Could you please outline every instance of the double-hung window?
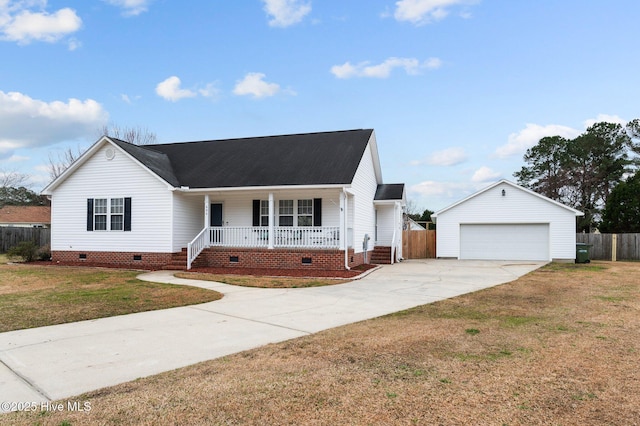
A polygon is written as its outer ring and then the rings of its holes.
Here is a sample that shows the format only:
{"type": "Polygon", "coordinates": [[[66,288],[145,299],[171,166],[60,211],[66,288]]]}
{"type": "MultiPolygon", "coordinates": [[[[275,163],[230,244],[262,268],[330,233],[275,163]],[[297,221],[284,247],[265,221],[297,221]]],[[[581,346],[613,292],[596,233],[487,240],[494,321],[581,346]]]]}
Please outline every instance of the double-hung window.
{"type": "Polygon", "coordinates": [[[107,230],[107,216],[108,210],[107,199],[94,199],[94,230],[98,231],[102,231],[107,230]]]}
{"type": "Polygon", "coordinates": [[[260,200],[260,226],[268,226],[269,224],[269,201],[267,200],[260,200]]]}
{"type": "Polygon", "coordinates": [[[110,201],[110,230],[115,231],[122,231],[124,228],[124,198],[111,198],[110,201]]]}
{"type": "Polygon", "coordinates": [[[313,226],[313,201],[314,200],[310,199],[297,200],[297,222],[298,226],[313,226]]]}
{"type": "Polygon", "coordinates": [[[92,198],[87,200],[87,231],[131,231],[131,198],[92,198]]]}
{"type": "Polygon", "coordinates": [[[294,222],[294,215],[293,200],[279,200],[279,226],[293,226],[294,222]]]}

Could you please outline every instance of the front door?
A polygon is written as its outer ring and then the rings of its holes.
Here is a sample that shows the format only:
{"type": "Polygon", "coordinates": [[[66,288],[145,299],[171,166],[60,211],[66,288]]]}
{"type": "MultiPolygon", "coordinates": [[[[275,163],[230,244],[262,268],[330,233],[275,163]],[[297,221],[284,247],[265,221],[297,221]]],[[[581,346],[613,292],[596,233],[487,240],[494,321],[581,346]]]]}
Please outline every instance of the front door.
{"type": "MultiPolygon", "coordinates": [[[[223,223],[222,208],[222,203],[212,203],[210,206],[210,227],[222,227],[223,223]]],[[[222,243],[222,229],[217,229],[212,231],[212,243],[222,243]]]]}

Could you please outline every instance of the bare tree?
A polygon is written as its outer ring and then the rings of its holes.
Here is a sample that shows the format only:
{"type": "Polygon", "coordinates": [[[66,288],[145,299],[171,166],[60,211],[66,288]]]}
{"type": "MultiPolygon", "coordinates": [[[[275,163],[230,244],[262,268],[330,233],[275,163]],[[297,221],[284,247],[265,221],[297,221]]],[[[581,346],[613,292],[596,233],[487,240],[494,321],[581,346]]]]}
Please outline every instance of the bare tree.
{"type": "Polygon", "coordinates": [[[99,137],[107,136],[122,140],[136,145],[144,145],[155,144],[157,140],[156,134],[147,128],[137,127],[121,127],[116,124],[109,124],[111,125],[106,125],[99,129],[99,137]]]}
{"type": "Polygon", "coordinates": [[[0,188],[7,187],[11,187],[15,188],[27,186],[28,181],[30,177],[26,174],[21,173],[14,170],[8,170],[0,169],[0,188]]]}
{"type": "MultiPolygon", "coordinates": [[[[156,143],[157,138],[156,134],[150,131],[146,128],[136,127],[121,127],[115,124],[110,124],[98,129],[97,134],[98,137],[106,136],[118,139],[137,145],[147,145],[156,143]]],[[[50,154],[48,167],[50,176],[52,180],[57,178],[81,156],[84,151],[79,149],[75,150],[68,148],[62,152],[58,152],[56,156],[50,154]]]]}
{"type": "Polygon", "coordinates": [[[59,176],[68,168],[82,155],[83,151],[78,147],[75,152],[71,148],[67,148],[64,152],[58,152],[56,157],[53,156],[51,152],[49,155],[49,162],[48,169],[50,176],[52,180],[56,179],[59,176]]]}

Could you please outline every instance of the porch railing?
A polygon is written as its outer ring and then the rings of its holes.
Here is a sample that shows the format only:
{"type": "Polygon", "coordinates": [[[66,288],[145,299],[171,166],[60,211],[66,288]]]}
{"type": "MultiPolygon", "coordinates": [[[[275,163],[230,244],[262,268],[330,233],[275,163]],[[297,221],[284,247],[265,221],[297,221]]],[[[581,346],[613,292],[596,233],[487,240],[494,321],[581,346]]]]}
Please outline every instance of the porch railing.
{"type": "Polygon", "coordinates": [[[207,236],[208,238],[207,229],[209,228],[204,228],[187,246],[187,269],[191,269],[192,264],[198,256],[208,245],[207,236]]]}
{"type": "MultiPolygon", "coordinates": [[[[187,245],[187,269],[190,269],[192,264],[201,252],[207,247],[236,247],[269,248],[269,229],[265,227],[243,227],[225,226],[223,227],[206,227],[187,245]]],[[[339,227],[274,227],[273,248],[301,248],[336,249],[340,247],[340,236],[339,227]]]]}
{"type": "MultiPolygon", "coordinates": [[[[274,227],[273,246],[279,248],[339,248],[340,242],[339,227],[274,227]]],[[[249,247],[264,248],[269,246],[269,229],[265,227],[234,227],[227,226],[223,227],[208,227],[209,241],[210,246],[229,247],[249,247]]]]}

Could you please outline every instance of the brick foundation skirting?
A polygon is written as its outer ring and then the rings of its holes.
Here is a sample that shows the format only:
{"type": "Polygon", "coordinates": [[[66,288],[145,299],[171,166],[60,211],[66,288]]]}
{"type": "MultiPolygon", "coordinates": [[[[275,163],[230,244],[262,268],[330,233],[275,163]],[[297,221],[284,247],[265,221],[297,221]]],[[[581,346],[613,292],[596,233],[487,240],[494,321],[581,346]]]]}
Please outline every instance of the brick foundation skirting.
{"type": "Polygon", "coordinates": [[[77,264],[86,263],[92,265],[102,265],[148,269],[155,269],[160,268],[171,263],[172,253],[157,253],[135,252],[107,252],[85,251],[51,251],[52,262],[63,264],[77,264]]]}
{"type": "MultiPolygon", "coordinates": [[[[204,250],[196,261],[195,267],[223,267],[246,268],[293,269],[328,270],[345,270],[345,264],[344,251],[338,250],[281,249],[263,249],[241,248],[213,247],[204,250]]],[[[363,255],[359,254],[354,255],[351,248],[348,255],[349,266],[353,267],[363,263],[363,255]]]]}
{"type": "MultiPolygon", "coordinates": [[[[280,249],[264,249],[212,247],[204,250],[194,263],[194,267],[218,267],[251,268],[328,270],[345,270],[344,251],[338,250],[280,249]]],[[[116,252],[75,251],[52,251],[52,259],[54,263],[74,265],[85,263],[89,265],[98,265],[147,269],[159,269],[172,263],[173,253],[116,252]]],[[[354,249],[349,249],[347,258],[349,267],[355,267],[364,263],[363,253],[354,253],[354,249]]]]}

